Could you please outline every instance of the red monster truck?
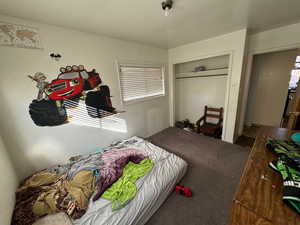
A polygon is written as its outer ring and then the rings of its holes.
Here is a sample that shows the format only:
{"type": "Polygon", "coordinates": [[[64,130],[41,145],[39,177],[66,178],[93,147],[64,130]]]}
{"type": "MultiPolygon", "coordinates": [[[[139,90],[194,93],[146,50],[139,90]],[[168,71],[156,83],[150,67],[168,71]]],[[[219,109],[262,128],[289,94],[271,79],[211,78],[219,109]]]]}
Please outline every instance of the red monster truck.
{"type": "Polygon", "coordinates": [[[60,73],[57,78],[47,85],[45,87],[45,92],[50,99],[55,100],[59,100],[74,99],[79,98],[84,90],[90,90],[96,88],[101,82],[100,75],[96,73],[95,69],[89,72],[86,71],[83,66],[68,66],[65,68],[61,68],[60,73]]]}
{"type": "Polygon", "coordinates": [[[29,107],[29,112],[34,123],[39,126],[54,126],[64,124],[67,120],[67,115],[66,108],[72,108],[77,106],[80,99],[82,96],[84,98],[87,106],[87,110],[89,115],[94,118],[96,117],[100,118],[103,116],[99,112],[104,110],[114,113],[115,108],[111,106],[109,87],[107,86],[99,86],[102,82],[98,73],[96,73],[95,69],[89,72],[85,70],[83,66],[68,66],[65,68],[60,68],[60,73],[57,78],[51,81],[50,83],[46,82],[46,76],[41,73],[36,73],[34,77],[28,76],[32,79],[37,82],[37,86],[39,89],[39,93],[37,99],[33,100],[29,107]],[[92,90],[100,88],[100,90],[92,91],[92,90]],[[86,94],[84,91],[91,91],[86,94]],[[91,111],[98,113],[91,113],[91,111]]]}

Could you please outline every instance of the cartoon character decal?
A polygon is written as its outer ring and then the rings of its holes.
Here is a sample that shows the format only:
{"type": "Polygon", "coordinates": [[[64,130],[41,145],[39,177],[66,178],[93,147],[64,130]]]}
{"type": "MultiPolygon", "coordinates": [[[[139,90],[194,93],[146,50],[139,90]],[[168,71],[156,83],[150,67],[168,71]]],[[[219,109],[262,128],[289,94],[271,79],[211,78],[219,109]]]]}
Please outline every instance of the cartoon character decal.
{"type": "Polygon", "coordinates": [[[60,73],[57,78],[48,83],[44,74],[40,72],[37,73],[33,76],[28,77],[37,82],[38,94],[37,99],[33,100],[29,107],[29,112],[34,123],[39,126],[57,126],[68,122],[67,109],[76,107],[79,101],[85,101],[87,112],[90,117],[95,118],[100,118],[117,113],[111,102],[109,87],[105,85],[101,85],[102,82],[99,73],[94,69],[88,72],[82,65],[77,66],[75,65],[60,68],[60,73]]]}

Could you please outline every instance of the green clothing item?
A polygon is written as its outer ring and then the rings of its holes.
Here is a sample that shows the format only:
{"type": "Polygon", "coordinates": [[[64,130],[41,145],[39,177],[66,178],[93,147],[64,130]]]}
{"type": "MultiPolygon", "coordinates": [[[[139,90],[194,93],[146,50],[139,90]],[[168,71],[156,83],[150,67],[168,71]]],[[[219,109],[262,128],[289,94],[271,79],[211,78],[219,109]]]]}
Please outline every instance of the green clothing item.
{"type": "Polygon", "coordinates": [[[275,139],[269,138],[266,144],[269,149],[274,151],[277,155],[284,154],[290,157],[300,157],[300,145],[293,141],[289,141],[285,140],[275,139]]]}
{"type": "Polygon", "coordinates": [[[283,179],[283,201],[285,202],[298,213],[300,214],[300,172],[288,166],[284,160],[279,159],[278,161],[274,161],[269,163],[269,166],[276,171],[280,173],[283,179]]]}
{"type": "Polygon", "coordinates": [[[281,160],[285,162],[286,165],[300,172],[300,146],[299,144],[292,141],[281,140],[277,139],[268,139],[268,140],[266,144],[267,149],[268,149],[275,153],[281,160]]]}
{"type": "Polygon", "coordinates": [[[267,149],[271,150],[278,156],[278,160],[269,163],[269,166],[276,171],[280,173],[283,179],[283,201],[289,206],[293,209],[300,215],[300,146],[297,142],[275,139],[269,139],[266,144],[267,149]]]}
{"type": "Polygon", "coordinates": [[[125,167],[123,171],[123,175],[108,189],[103,193],[102,197],[108,200],[112,200],[112,209],[115,210],[119,209],[125,206],[129,201],[133,199],[136,194],[137,190],[135,183],[140,177],[144,176],[147,172],[151,170],[153,166],[153,162],[149,159],[144,159],[138,164],[132,163],[134,162],[129,162],[125,167]]]}

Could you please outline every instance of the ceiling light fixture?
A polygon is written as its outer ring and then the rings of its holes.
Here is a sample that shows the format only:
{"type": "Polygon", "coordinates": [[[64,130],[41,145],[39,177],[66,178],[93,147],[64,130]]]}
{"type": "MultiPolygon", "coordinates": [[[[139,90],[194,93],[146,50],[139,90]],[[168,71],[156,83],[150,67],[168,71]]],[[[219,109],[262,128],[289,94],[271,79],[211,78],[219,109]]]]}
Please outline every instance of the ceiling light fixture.
{"type": "Polygon", "coordinates": [[[169,16],[171,10],[173,5],[173,1],[171,0],[166,0],[162,2],[162,9],[164,10],[165,16],[169,16]]]}

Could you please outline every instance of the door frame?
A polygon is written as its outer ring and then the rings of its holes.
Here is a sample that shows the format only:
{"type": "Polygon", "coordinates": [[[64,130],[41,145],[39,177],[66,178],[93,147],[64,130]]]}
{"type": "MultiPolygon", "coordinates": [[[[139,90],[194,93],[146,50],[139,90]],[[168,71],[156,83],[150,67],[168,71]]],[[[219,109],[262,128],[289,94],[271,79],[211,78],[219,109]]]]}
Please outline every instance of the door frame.
{"type": "Polygon", "coordinates": [[[251,76],[254,56],[257,55],[268,53],[277,52],[281,51],[299,49],[300,47],[300,42],[296,44],[281,46],[277,47],[268,49],[258,50],[249,51],[247,54],[246,61],[245,80],[244,87],[242,94],[241,108],[240,121],[238,129],[238,136],[242,135],[244,127],[245,120],[249,93],[251,76]]]}

